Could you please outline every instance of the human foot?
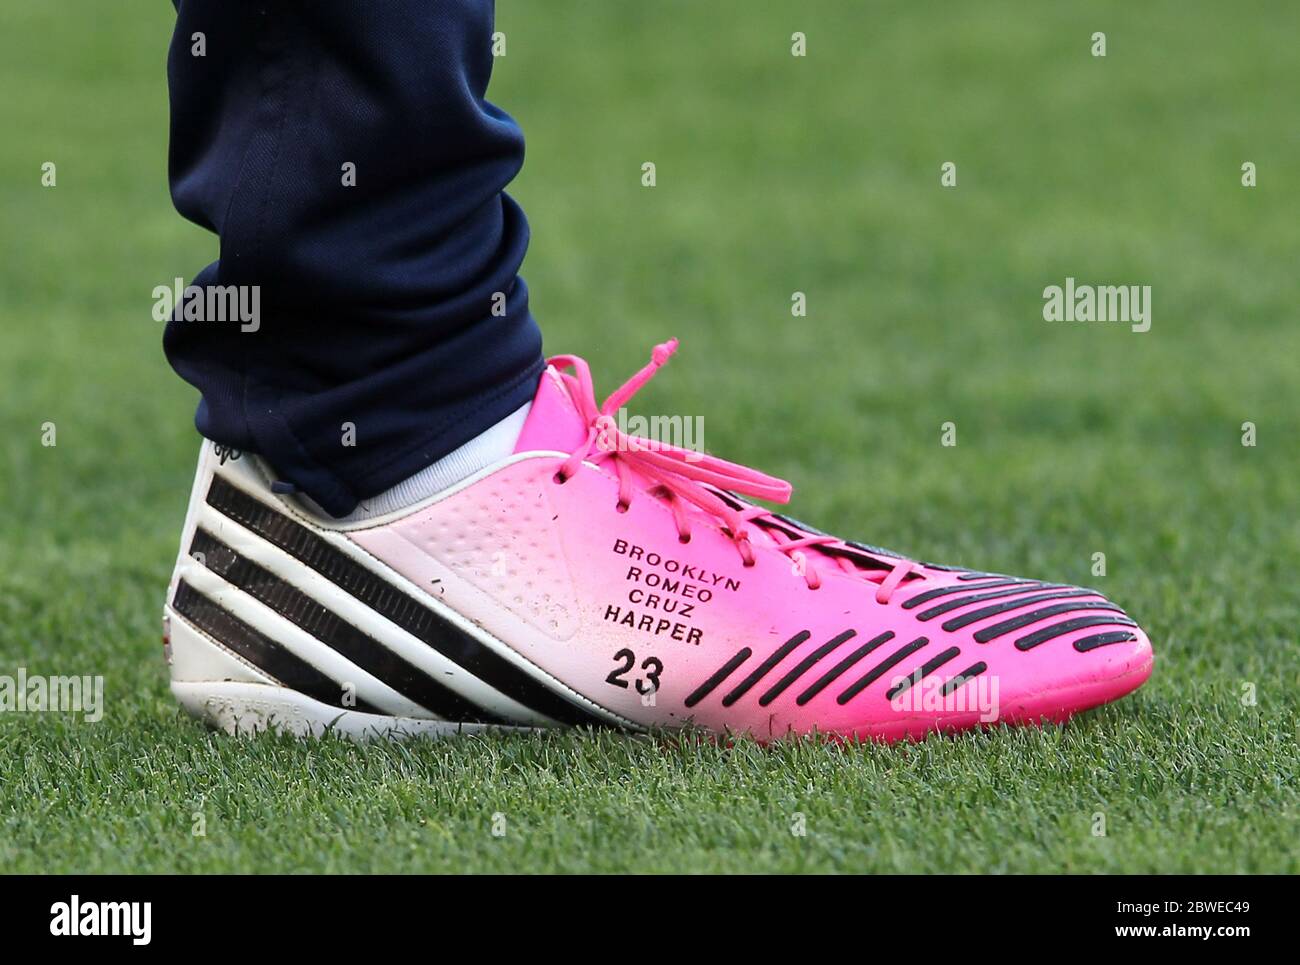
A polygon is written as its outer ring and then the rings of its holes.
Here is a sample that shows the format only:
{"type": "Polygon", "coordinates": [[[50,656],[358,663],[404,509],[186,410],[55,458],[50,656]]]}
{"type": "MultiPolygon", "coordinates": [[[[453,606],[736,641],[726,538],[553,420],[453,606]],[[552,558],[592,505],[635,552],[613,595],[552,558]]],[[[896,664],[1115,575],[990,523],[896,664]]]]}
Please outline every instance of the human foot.
{"type": "Polygon", "coordinates": [[[921,563],[863,544],[839,539],[745,501],[744,497],[785,502],[791,489],[784,481],[708,456],[623,434],[614,415],[674,352],[676,341],[656,347],[652,361],[598,408],[586,362],[569,355],[550,360],[513,456],[413,506],[355,524],[325,519],[272,490],[272,471],[257,457],[231,458],[204,444],[165,614],[174,692],[186,709],[230,731],[283,728],[300,734],[332,730],[352,736],[473,733],[489,728],[593,724],[635,729],[693,724],[717,733],[747,733],[760,740],[818,732],[844,738],[889,740],[991,724],[1057,721],[1135,690],[1150,674],[1153,656],[1146,634],[1117,607],[1094,590],[921,563]]]}

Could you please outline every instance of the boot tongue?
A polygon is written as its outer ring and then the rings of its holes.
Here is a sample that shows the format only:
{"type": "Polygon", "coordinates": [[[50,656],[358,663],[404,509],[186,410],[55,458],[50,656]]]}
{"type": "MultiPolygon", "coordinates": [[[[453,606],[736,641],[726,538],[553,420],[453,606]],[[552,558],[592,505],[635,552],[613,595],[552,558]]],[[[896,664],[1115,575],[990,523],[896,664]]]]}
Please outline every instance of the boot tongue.
{"type": "MultiPolygon", "coordinates": [[[[585,444],[588,438],[588,427],[555,368],[548,365],[542,374],[528,415],[515,447],[515,452],[553,451],[569,454],[585,444]]],[[[763,525],[755,521],[746,526],[751,542],[758,545],[779,547],[782,543],[763,525]]],[[[882,578],[892,564],[863,551],[850,551],[859,567],[878,568],[882,578]]],[[[818,531],[790,519],[786,525],[786,540],[806,535],[820,535],[818,531]]],[[[690,517],[702,523],[716,524],[717,520],[694,505],[687,503],[685,509],[690,517]]],[[[809,547],[804,555],[815,558],[828,556],[822,548],[809,547]]],[[[750,505],[729,494],[728,498],[740,505],[750,505]]],[[[829,565],[828,560],[813,565],[829,565]]],[[[885,559],[890,560],[894,554],[886,554],[885,559]]]]}
{"type": "Polygon", "coordinates": [[[548,366],[540,377],[537,391],[528,416],[515,448],[515,453],[533,451],[558,451],[570,454],[587,440],[588,427],[578,411],[554,367],[548,366]]]}
{"type": "MultiPolygon", "coordinates": [[[[515,452],[552,451],[570,453],[586,442],[588,435],[588,427],[569,395],[568,391],[555,368],[548,365],[542,374],[527,418],[515,447],[515,452]]],[[[749,527],[752,541],[762,545],[775,545],[776,541],[761,527],[753,525],[749,527]]],[[[712,517],[688,502],[685,508],[689,515],[704,522],[717,523],[712,517]]]]}

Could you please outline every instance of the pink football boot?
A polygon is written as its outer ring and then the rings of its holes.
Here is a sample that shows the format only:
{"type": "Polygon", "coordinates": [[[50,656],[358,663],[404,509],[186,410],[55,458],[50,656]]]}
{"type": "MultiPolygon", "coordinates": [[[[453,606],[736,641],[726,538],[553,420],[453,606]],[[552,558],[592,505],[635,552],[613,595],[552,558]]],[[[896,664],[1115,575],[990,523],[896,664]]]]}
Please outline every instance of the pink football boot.
{"type": "Polygon", "coordinates": [[[834,537],[744,500],[787,501],[788,483],[716,458],[624,433],[617,412],[675,351],[675,341],[656,347],[652,361],[598,408],[587,363],[573,355],[554,358],[544,374],[514,455],[412,508],[364,523],[344,524],[311,513],[295,498],[273,492],[270,469],[258,459],[204,446],[166,609],[173,692],[189,711],[233,732],[275,727],[300,734],[331,730],[353,736],[474,733],[486,729],[595,724],[634,729],[696,725],[717,734],[747,733],[760,740],[818,733],[849,739],[895,739],[994,724],[1056,721],[1134,691],[1152,672],[1152,647],[1138,624],[1096,590],[922,563],[870,546],[834,537]]]}

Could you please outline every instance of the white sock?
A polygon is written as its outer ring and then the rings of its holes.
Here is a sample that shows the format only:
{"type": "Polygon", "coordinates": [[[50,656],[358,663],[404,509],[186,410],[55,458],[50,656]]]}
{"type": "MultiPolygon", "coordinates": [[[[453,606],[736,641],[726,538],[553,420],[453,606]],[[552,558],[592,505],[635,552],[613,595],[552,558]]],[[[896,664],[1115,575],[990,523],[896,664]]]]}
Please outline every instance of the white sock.
{"type": "Polygon", "coordinates": [[[378,517],[412,505],[451,486],[483,468],[512,455],[531,407],[531,401],[447,455],[388,490],[362,501],[352,513],[336,520],[345,523],[358,522],[378,517]]]}

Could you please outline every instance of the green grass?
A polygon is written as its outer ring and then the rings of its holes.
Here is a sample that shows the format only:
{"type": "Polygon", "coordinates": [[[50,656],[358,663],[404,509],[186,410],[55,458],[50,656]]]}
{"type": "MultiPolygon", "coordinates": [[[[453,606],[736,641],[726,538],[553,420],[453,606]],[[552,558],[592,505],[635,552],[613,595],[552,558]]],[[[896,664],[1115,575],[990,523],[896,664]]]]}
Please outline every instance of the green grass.
{"type": "Polygon", "coordinates": [[[226,739],[180,716],[167,694],[158,618],[194,459],[193,392],[167,370],[150,291],[213,260],[215,241],[173,214],[166,191],[164,56],[171,11],[157,0],[82,7],[9,0],[0,9],[0,554],[0,673],[104,674],[105,719],[0,713],[0,869],[16,871],[1297,871],[1298,805],[1300,357],[1300,142],[1294,130],[1300,8],[1290,3],[849,3],[499,3],[498,26],[509,38],[491,93],[524,124],[529,160],[513,191],[528,210],[535,238],[525,269],[550,350],[585,353],[607,391],[671,333],[684,349],[638,403],[644,412],[704,413],[710,449],[794,480],[796,516],[926,558],[1099,585],[1142,619],[1158,648],[1156,675],[1137,695],[1057,729],[992,732],[898,747],[733,746],[583,733],[385,746],[226,739]],[[1153,286],[1153,330],[1043,322],[1041,290],[1065,279],[1153,286]],[[808,58],[788,55],[793,30],[809,35],[808,58]],[[808,293],[809,318],[790,317],[793,291],[808,293]],[[957,162],[958,187],[940,188],[939,165],[957,162]],[[1094,30],[1107,31],[1108,57],[1088,55],[1094,30]],[[39,186],[42,162],[58,164],[57,188],[39,186]],[[658,187],[639,186],[645,160],[658,164],[658,187]],[[1239,185],[1245,160],[1258,165],[1259,187],[1239,185]],[[958,424],[958,446],[938,445],[945,421],[958,424]],[[1258,426],[1258,446],[1240,445],[1244,421],[1258,426]],[[41,446],[42,423],[57,424],[57,447],[41,446]],[[1090,574],[1095,552],[1107,554],[1107,575],[1090,574]]]}

